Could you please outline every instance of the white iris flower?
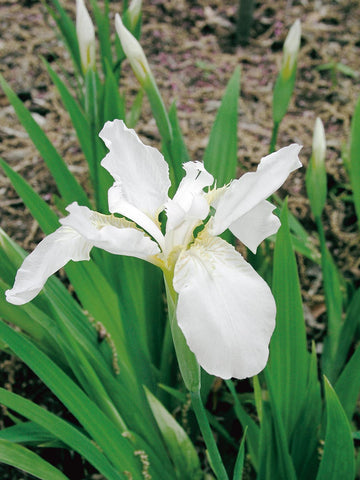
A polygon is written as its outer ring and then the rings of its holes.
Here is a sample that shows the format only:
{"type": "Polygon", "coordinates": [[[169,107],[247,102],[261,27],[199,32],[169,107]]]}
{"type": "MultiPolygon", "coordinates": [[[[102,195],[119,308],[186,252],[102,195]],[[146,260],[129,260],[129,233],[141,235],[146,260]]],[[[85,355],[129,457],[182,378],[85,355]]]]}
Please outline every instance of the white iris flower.
{"type": "Polygon", "coordinates": [[[265,367],[268,356],[268,346],[275,324],[276,309],[273,296],[267,284],[232,246],[218,236],[228,229],[253,252],[264,239],[277,231],[280,225],[279,219],[272,213],[275,207],[265,199],[283,184],[290,172],[302,166],[297,156],[301,146],[293,144],[262,159],[255,173],[247,173],[225,187],[209,189],[215,181],[200,162],[184,163],[185,175],[172,199],[167,196],[170,185],[168,165],[159,151],[142,143],[133,130],[129,130],[121,120],[106,123],[100,134],[109,150],[102,163],[115,180],[108,193],[110,215],[100,214],[74,202],[67,207],[68,216],[60,220],[62,226],[44,239],[24,261],[16,276],[14,287],[6,292],[8,302],[19,305],[32,300],[42,289],[48,277],[71,260],[89,260],[90,249],[97,247],[114,254],[138,257],[161,267],[167,279],[171,279],[177,298],[176,317],[187,343],[199,363],[207,372],[223,378],[243,378],[255,375],[265,367]],[[159,214],[166,211],[166,227],[161,229],[159,214]]]}

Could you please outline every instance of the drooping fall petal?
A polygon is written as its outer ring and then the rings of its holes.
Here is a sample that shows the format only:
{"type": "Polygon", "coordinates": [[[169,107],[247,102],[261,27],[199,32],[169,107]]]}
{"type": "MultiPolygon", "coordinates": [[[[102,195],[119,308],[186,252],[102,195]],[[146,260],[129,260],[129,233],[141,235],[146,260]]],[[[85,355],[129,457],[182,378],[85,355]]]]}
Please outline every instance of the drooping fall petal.
{"type": "Polygon", "coordinates": [[[236,221],[229,226],[230,231],[245,245],[255,254],[259,244],[266,238],[276,233],[280,226],[280,221],[278,217],[272,213],[276,207],[266,200],[265,199],[236,221]]]}
{"type": "Polygon", "coordinates": [[[80,206],[75,202],[68,206],[67,211],[71,214],[59,221],[63,224],[70,227],[77,231],[80,235],[94,246],[114,254],[121,255],[131,256],[147,260],[160,251],[158,245],[140,230],[136,228],[135,224],[124,219],[118,218],[111,215],[105,215],[92,211],[88,207],[80,206]]]}
{"type": "Polygon", "coordinates": [[[284,183],[290,173],[301,166],[298,156],[301,146],[296,144],[292,144],[261,159],[260,163],[256,171],[244,174],[240,179],[232,181],[228,187],[220,197],[216,199],[216,212],[209,226],[209,232],[213,235],[219,235],[224,232],[228,227],[270,196],[284,183]]]}
{"type": "Polygon", "coordinates": [[[274,299],[267,284],[231,245],[219,238],[210,237],[198,238],[190,248],[181,253],[175,267],[174,280],[174,289],[178,293],[177,316],[178,323],[190,348],[203,368],[211,374],[227,379],[232,377],[245,378],[257,374],[265,367],[268,357],[268,346],[275,324],[276,307],[274,299]]]}
{"type": "Polygon", "coordinates": [[[6,291],[6,297],[7,301],[16,305],[21,305],[32,300],[40,291],[49,277],[71,260],[77,261],[84,260],[89,260],[89,253],[93,245],[89,242],[76,231],[70,227],[64,226],[44,238],[38,245],[32,253],[27,256],[17,273],[14,285],[12,289],[6,291]]]}

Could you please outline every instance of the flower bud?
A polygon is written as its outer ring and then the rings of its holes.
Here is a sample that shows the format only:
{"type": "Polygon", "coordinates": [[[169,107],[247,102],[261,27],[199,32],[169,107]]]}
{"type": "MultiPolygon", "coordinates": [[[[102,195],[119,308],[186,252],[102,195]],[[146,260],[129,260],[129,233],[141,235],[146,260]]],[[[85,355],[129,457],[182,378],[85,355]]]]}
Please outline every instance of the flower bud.
{"type": "Polygon", "coordinates": [[[283,50],[284,54],[281,75],[286,79],[290,77],[295,67],[300,46],[301,36],[301,23],[299,19],[297,19],[290,29],[284,44],[283,50]]]}
{"type": "Polygon", "coordinates": [[[84,0],[76,0],[76,30],[80,53],[81,64],[83,72],[84,73],[91,69],[95,69],[95,32],[93,23],[84,3],[84,0]]]}
{"type": "Polygon", "coordinates": [[[129,26],[131,31],[134,31],[138,22],[140,17],[142,4],[142,0],[132,0],[127,10],[127,13],[129,22],[129,26]]]}
{"type": "Polygon", "coordinates": [[[143,85],[145,81],[151,74],[150,68],[149,66],[143,50],[139,42],[124,25],[119,14],[116,14],[115,19],[115,26],[123,49],[126,56],[127,57],[136,76],[141,85],[143,85]]]}
{"type": "Polygon", "coordinates": [[[321,120],[318,116],[316,119],[313,136],[312,149],[312,159],[314,163],[314,167],[318,166],[320,169],[323,165],[325,160],[326,145],[326,141],[324,127],[321,120]]]}
{"type": "Polygon", "coordinates": [[[312,154],[306,174],[306,185],[311,207],[315,218],[320,218],[322,212],[325,205],[327,193],[327,180],[325,164],[326,143],[324,127],[320,118],[316,119],[313,136],[312,154]]]}

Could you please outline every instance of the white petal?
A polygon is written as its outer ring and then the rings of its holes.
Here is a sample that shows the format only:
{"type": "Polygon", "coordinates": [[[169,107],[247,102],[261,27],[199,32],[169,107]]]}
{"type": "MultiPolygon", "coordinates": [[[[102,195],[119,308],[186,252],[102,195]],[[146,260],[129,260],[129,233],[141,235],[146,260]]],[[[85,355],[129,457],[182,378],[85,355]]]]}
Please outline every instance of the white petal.
{"type": "Polygon", "coordinates": [[[135,224],[124,219],[120,219],[110,215],[103,215],[97,212],[92,211],[86,207],[80,206],[75,202],[68,206],[67,210],[70,214],[65,218],[60,220],[61,223],[74,229],[94,246],[105,250],[111,253],[121,255],[132,256],[143,259],[148,260],[154,255],[160,252],[158,245],[154,242],[140,230],[136,228],[135,224]]]}
{"type": "Polygon", "coordinates": [[[133,130],[127,128],[121,119],[106,123],[99,135],[103,140],[110,151],[101,163],[121,186],[123,199],[155,220],[168,198],[167,192],[170,186],[168,165],[159,151],[152,147],[144,145],[133,130]]]}
{"type": "Polygon", "coordinates": [[[257,374],[265,367],[268,357],[268,346],[275,324],[275,301],[267,284],[231,245],[219,238],[209,237],[205,239],[198,238],[190,249],[182,252],[176,264],[174,278],[174,287],[178,295],[177,320],[189,346],[195,355],[200,365],[209,373],[224,378],[245,378],[257,374]]]}
{"type": "Polygon", "coordinates": [[[85,73],[90,69],[95,67],[95,32],[93,23],[83,0],[76,0],[76,29],[81,61],[82,67],[85,73]]]}
{"type": "Polygon", "coordinates": [[[142,228],[157,241],[161,248],[163,248],[164,242],[164,237],[159,227],[149,216],[139,209],[125,200],[122,191],[122,187],[119,182],[115,182],[112,187],[108,191],[108,195],[109,211],[112,213],[117,213],[130,219],[142,228]]]}
{"type": "Polygon", "coordinates": [[[271,235],[276,233],[280,226],[280,221],[278,217],[272,213],[276,207],[269,202],[264,200],[229,226],[230,231],[245,245],[254,253],[256,253],[257,247],[263,240],[271,235]]]}
{"type": "Polygon", "coordinates": [[[21,305],[32,300],[40,291],[49,277],[71,260],[76,261],[85,260],[89,260],[89,253],[93,245],[76,232],[73,228],[62,226],[53,233],[44,238],[38,245],[33,252],[26,257],[16,276],[14,285],[12,289],[6,291],[6,297],[7,301],[16,305],[21,305]]]}
{"type": "Polygon", "coordinates": [[[232,181],[224,193],[217,200],[216,212],[209,226],[211,235],[218,235],[225,231],[228,227],[271,195],[284,183],[290,173],[301,166],[298,156],[301,146],[293,144],[263,158],[262,159],[256,171],[244,174],[240,179],[232,181]]]}
{"type": "Polygon", "coordinates": [[[183,221],[186,216],[196,217],[201,220],[205,218],[209,211],[208,202],[203,191],[205,187],[212,185],[214,180],[212,175],[207,172],[202,163],[198,162],[188,162],[182,165],[187,174],[182,180],[173,199],[169,200],[166,205],[166,210],[168,219],[167,224],[167,230],[171,230],[178,226],[183,221]]]}
{"type": "Polygon", "coordinates": [[[206,171],[202,163],[198,162],[186,162],[183,167],[187,173],[181,182],[174,197],[166,203],[165,207],[168,218],[166,228],[166,235],[165,239],[166,245],[166,251],[171,251],[172,247],[177,246],[186,246],[192,237],[193,230],[206,218],[209,212],[209,203],[206,195],[203,189],[211,185],[214,181],[213,176],[206,171]]]}

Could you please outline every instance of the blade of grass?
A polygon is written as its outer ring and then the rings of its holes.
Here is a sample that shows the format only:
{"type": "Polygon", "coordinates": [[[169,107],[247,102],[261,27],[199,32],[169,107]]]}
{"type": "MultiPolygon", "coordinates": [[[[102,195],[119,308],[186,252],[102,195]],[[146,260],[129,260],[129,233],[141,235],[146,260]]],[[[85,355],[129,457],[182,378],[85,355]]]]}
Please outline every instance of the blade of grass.
{"type": "Polygon", "coordinates": [[[226,380],[225,382],[231,393],[234,401],[234,407],[236,415],[243,429],[247,429],[246,442],[248,447],[251,460],[252,464],[257,472],[260,461],[259,453],[260,431],[258,426],[255,422],[250,416],[243,408],[240,402],[233,383],[232,380],[226,380]]]}
{"type": "Polygon", "coordinates": [[[169,118],[173,133],[172,152],[175,159],[176,157],[177,164],[181,165],[191,160],[190,159],[187,149],[178,120],[176,104],[173,102],[169,110],[169,118]]]}
{"type": "Polygon", "coordinates": [[[146,395],[165,442],[175,466],[177,473],[177,477],[179,480],[187,478],[195,479],[199,480],[202,476],[201,472],[199,459],[194,446],[183,429],[159,401],[148,389],[145,389],[146,395]]]}
{"type": "Polygon", "coordinates": [[[345,413],[334,390],[330,384],[326,377],[324,380],[326,404],[326,433],[325,437],[324,450],[316,480],[337,480],[340,478],[343,480],[353,480],[355,472],[354,451],[351,429],[345,413]]]}
{"type": "Polygon", "coordinates": [[[50,432],[39,425],[31,421],[26,421],[14,425],[0,430],[0,438],[7,441],[15,443],[31,445],[35,446],[50,445],[65,446],[61,441],[50,432]]]}
{"type": "Polygon", "coordinates": [[[204,155],[204,164],[206,169],[214,176],[217,181],[217,187],[221,187],[234,178],[236,173],[237,159],[237,135],[238,113],[238,104],[240,85],[240,68],[237,66],[228,84],[222,102],[216,117],[204,155]]]}
{"type": "Polygon", "coordinates": [[[360,347],[358,347],[353,354],[336,382],[335,387],[336,392],[343,408],[349,421],[351,421],[355,412],[360,390],[360,347]]]}
{"type": "Polygon", "coordinates": [[[93,157],[93,152],[91,148],[91,144],[89,141],[90,127],[87,119],[84,114],[84,113],[69,90],[64,83],[46,60],[42,59],[44,64],[52,81],[57,88],[67,112],[68,112],[73,126],[75,130],[82,150],[90,168],[92,168],[94,160],[93,157]]]}
{"type": "Polygon", "coordinates": [[[327,333],[324,342],[324,348],[322,358],[322,369],[324,374],[328,377],[330,381],[335,381],[338,367],[335,363],[335,359],[339,344],[342,325],[342,310],[343,298],[340,280],[340,274],[330,253],[327,247],[322,224],[318,221],[318,230],[320,235],[321,257],[321,262],[325,295],[325,299],[327,314],[327,333]]]}
{"type": "Polygon", "coordinates": [[[267,369],[273,385],[274,399],[283,419],[286,433],[289,439],[302,408],[306,395],[306,389],[308,370],[308,359],[305,326],[297,267],[290,236],[287,212],[287,204],[285,203],[280,217],[281,226],[277,234],[274,257],[273,292],[277,306],[276,327],[270,345],[270,356],[267,369]]]}
{"type": "Polygon", "coordinates": [[[353,197],[355,209],[358,220],[358,224],[360,225],[360,160],[359,162],[360,154],[360,96],[357,102],[352,120],[351,127],[350,154],[350,160],[349,164],[350,170],[350,177],[353,194],[353,197]]]}
{"type": "Polygon", "coordinates": [[[337,378],[345,363],[352,343],[354,339],[355,332],[359,326],[360,312],[360,287],[355,293],[352,298],[347,312],[345,320],[341,328],[339,335],[339,340],[335,358],[333,364],[333,370],[335,378],[337,378]]]}
{"type": "MultiPolygon", "coordinates": [[[[110,65],[106,61],[106,72],[104,88],[104,99],[103,124],[107,121],[111,121],[115,119],[125,119],[125,102],[124,97],[120,95],[118,83],[110,65]]],[[[141,107],[141,100],[140,105],[141,107]]]]}
{"type": "Polygon", "coordinates": [[[315,349],[315,345],[313,345],[312,353],[310,359],[305,401],[302,410],[299,414],[297,422],[294,428],[294,432],[290,441],[290,452],[292,457],[298,480],[307,480],[314,477],[315,473],[318,469],[319,460],[318,449],[318,436],[322,419],[322,403],[320,383],[318,379],[318,370],[317,357],[315,349]]]}
{"type": "Polygon", "coordinates": [[[242,480],[243,474],[244,465],[245,453],[245,442],[247,430],[247,428],[245,428],[243,435],[238,452],[234,470],[233,480],[242,480]]]}
{"type": "Polygon", "coordinates": [[[62,472],[47,462],[38,455],[23,446],[10,442],[6,440],[0,439],[0,462],[18,468],[42,480],[47,480],[50,478],[53,480],[64,480],[69,479],[62,472]]]}
{"type": "Polygon", "coordinates": [[[75,26],[72,20],[61,5],[58,0],[50,0],[53,7],[50,7],[49,2],[42,0],[42,3],[53,18],[64,40],[66,46],[71,56],[76,70],[79,75],[82,72],[81,65],[80,55],[77,38],[75,26]]]}
{"type": "Polygon", "coordinates": [[[268,414],[271,418],[273,423],[273,428],[271,431],[270,442],[276,444],[276,456],[272,455],[270,458],[270,462],[271,466],[270,471],[275,471],[278,469],[281,473],[279,477],[273,476],[267,478],[283,478],[289,480],[297,480],[294,465],[289,450],[287,435],[283,412],[282,412],[277,393],[275,393],[275,386],[273,383],[269,369],[265,369],[264,374],[269,394],[269,399],[271,414],[269,410],[268,414]]]}
{"type": "Polygon", "coordinates": [[[16,172],[0,157],[0,165],[11,182],[14,188],[22,199],[24,203],[29,209],[32,215],[40,225],[43,231],[48,234],[52,232],[59,227],[59,222],[56,215],[49,206],[27,183],[20,175],[16,172]]]}
{"type": "Polygon", "coordinates": [[[141,471],[138,464],[134,458],[134,450],[129,441],[125,439],[112,423],[104,414],[83,392],[64,372],[28,340],[0,321],[0,335],[7,343],[13,352],[27,364],[64,404],[89,433],[94,440],[101,448],[109,459],[120,471],[127,470],[131,471],[136,479],[141,479],[141,471]]]}
{"type": "Polygon", "coordinates": [[[104,2],[104,11],[102,12],[100,8],[97,0],[90,0],[91,5],[95,19],[95,23],[97,27],[97,35],[99,40],[100,46],[100,57],[102,64],[103,72],[106,73],[106,64],[107,62],[111,68],[113,68],[113,64],[111,46],[110,40],[111,38],[109,20],[109,7],[108,2],[104,2]]]}
{"type": "Polygon", "coordinates": [[[125,480],[125,476],[117,472],[103,453],[94,445],[90,439],[73,426],[52,413],[38,406],[32,402],[4,389],[0,387],[0,403],[35,423],[62,441],[72,449],[80,454],[85,458],[109,480],[125,480]]]}

